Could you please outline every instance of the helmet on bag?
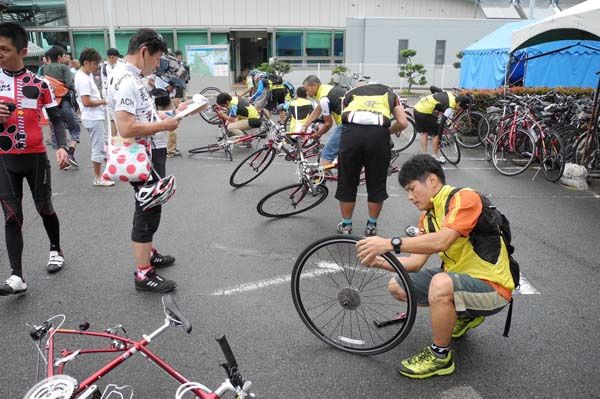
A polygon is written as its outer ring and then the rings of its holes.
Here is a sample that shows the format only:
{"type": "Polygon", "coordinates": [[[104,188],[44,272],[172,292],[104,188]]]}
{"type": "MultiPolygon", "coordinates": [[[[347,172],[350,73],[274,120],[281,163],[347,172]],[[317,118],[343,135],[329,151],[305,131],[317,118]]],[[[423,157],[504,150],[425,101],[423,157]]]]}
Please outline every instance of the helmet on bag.
{"type": "Polygon", "coordinates": [[[164,204],[176,193],[176,185],[175,176],[172,175],[158,180],[147,181],[143,186],[141,186],[135,196],[138,202],[144,211],[156,206],[164,204]]]}

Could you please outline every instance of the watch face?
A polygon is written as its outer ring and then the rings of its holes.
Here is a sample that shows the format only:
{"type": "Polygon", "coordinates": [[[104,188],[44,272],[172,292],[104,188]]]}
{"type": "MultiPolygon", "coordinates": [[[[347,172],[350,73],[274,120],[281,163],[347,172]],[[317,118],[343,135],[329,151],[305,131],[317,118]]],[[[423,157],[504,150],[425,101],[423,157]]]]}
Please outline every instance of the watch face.
{"type": "Polygon", "coordinates": [[[396,237],[392,239],[392,245],[399,245],[401,241],[400,238],[396,237]]]}

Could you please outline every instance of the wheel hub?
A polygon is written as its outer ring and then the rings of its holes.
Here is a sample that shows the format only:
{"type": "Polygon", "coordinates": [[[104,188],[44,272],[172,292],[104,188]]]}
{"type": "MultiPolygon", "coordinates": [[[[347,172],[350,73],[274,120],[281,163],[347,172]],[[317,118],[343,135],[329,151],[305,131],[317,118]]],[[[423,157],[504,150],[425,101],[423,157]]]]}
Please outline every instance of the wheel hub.
{"type": "Polygon", "coordinates": [[[361,300],[360,295],[356,289],[351,287],[341,289],[338,293],[337,296],[338,301],[343,308],[349,310],[354,310],[358,308],[361,304],[361,300]]]}

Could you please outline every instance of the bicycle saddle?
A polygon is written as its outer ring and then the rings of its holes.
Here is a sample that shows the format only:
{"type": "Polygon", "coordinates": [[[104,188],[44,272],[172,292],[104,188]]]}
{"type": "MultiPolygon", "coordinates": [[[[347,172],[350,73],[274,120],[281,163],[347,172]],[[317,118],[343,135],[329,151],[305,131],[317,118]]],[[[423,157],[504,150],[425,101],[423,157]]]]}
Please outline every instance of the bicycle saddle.
{"type": "Polygon", "coordinates": [[[170,295],[165,295],[162,299],[166,311],[170,317],[176,321],[181,323],[185,331],[189,334],[192,330],[192,325],[190,321],[185,317],[174,300],[170,295]]]}

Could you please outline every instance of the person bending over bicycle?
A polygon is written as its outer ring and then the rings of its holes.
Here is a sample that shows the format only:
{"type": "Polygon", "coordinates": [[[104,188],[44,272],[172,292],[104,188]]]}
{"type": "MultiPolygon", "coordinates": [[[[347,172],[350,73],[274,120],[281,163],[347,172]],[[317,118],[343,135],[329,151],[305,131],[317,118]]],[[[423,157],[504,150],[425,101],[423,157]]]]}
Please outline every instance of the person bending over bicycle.
{"type": "Polygon", "coordinates": [[[303,81],[303,85],[308,95],[316,99],[319,103],[313,112],[305,122],[302,127],[302,131],[306,132],[313,122],[322,114],[324,122],[320,129],[312,134],[310,138],[318,139],[329,131],[335,119],[336,124],[336,128],[330,136],[321,153],[322,165],[331,165],[339,153],[342,127],[341,119],[342,105],[342,99],[346,93],[346,90],[339,86],[334,86],[322,84],[319,78],[314,75],[310,75],[303,81]]]}
{"type": "Polygon", "coordinates": [[[11,275],[0,288],[0,295],[18,294],[27,290],[27,286],[23,278],[22,269],[23,236],[22,232],[23,222],[23,181],[27,180],[31,190],[35,207],[43,222],[50,244],[49,260],[47,266],[47,273],[56,273],[63,268],[64,259],[60,244],[60,229],[58,217],[53,207],[49,160],[43,140],[43,134],[39,122],[44,107],[54,127],[58,146],[56,157],[59,167],[63,169],[69,165],[67,140],[65,127],[61,112],[48,82],[27,70],[24,65],[24,59],[27,54],[28,34],[24,28],[14,23],[1,23],[0,28],[0,199],[5,218],[6,249],[11,269],[11,275]]]}
{"type": "MultiPolygon", "coordinates": [[[[423,378],[454,373],[455,367],[453,356],[449,349],[452,338],[460,338],[469,330],[481,324],[485,317],[499,312],[509,303],[515,286],[509,264],[509,256],[506,243],[498,236],[475,234],[474,229],[484,209],[482,200],[478,193],[467,188],[457,190],[446,183],[444,172],[439,162],[427,154],[420,154],[409,159],[402,167],[398,176],[400,185],[407,191],[409,200],[422,212],[419,223],[420,235],[414,237],[398,238],[370,237],[357,242],[357,255],[363,264],[373,267],[384,267],[378,256],[393,250],[398,254],[402,252],[412,255],[398,259],[410,274],[416,296],[417,305],[429,306],[433,339],[432,344],[413,356],[401,362],[399,373],[410,378],[423,378]],[[422,269],[429,257],[437,252],[442,260],[442,268],[422,269]]],[[[391,294],[401,302],[407,297],[394,278],[389,281],[388,288],[391,294]]]]}
{"type": "Polygon", "coordinates": [[[440,91],[420,99],[414,107],[415,131],[422,133],[421,140],[421,153],[427,153],[427,146],[429,135],[432,135],[432,152],[434,157],[441,163],[447,162],[444,157],[439,155],[440,136],[446,123],[447,118],[452,117],[453,113],[458,107],[467,108],[471,101],[470,96],[462,95],[455,96],[451,91],[440,91]],[[437,112],[443,113],[441,119],[438,124],[437,112]]]}
{"type": "Polygon", "coordinates": [[[228,113],[218,110],[217,112],[222,119],[228,122],[227,127],[228,135],[243,135],[244,132],[252,128],[259,128],[261,125],[260,115],[256,108],[246,100],[237,96],[233,97],[227,93],[220,93],[217,97],[216,102],[219,106],[228,109],[228,113]]]}
{"type": "Polygon", "coordinates": [[[295,133],[301,132],[303,125],[314,110],[313,104],[307,97],[307,93],[305,87],[299,87],[296,91],[296,98],[286,104],[287,108],[286,108],[290,115],[289,131],[295,133]]]}

